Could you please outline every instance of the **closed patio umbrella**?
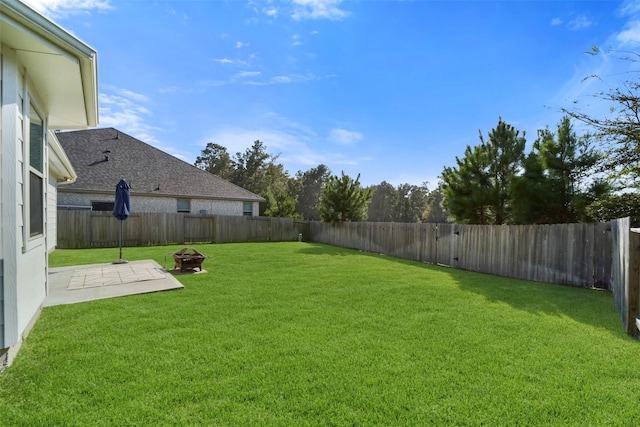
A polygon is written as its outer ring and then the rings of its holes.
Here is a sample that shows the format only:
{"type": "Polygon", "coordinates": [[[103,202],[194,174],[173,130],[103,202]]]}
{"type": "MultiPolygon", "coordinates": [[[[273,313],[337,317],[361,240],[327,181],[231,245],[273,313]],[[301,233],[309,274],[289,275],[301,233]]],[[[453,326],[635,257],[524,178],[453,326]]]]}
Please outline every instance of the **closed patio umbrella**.
{"type": "Polygon", "coordinates": [[[120,222],[120,256],[118,261],[114,261],[114,263],[127,263],[128,261],[122,259],[122,248],[123,226],[123,221],[127,219],[130,213],[130,185],[122,178],[116,186],[115,193],[115,200],[113,214],[120,222]]]}

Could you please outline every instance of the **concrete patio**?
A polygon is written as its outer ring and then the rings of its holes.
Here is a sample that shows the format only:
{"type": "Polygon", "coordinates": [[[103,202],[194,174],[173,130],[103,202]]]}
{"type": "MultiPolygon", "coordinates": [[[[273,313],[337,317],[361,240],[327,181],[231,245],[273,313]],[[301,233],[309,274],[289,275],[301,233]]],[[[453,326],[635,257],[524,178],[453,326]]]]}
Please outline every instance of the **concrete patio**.
{"type": "Polygon", "coordinates": [[[183,285],[171,274],[164,269],[156,262],[152,260],[144,260],[142,261],[133,261],[121,264],[100,264],[53,268],[49,268],[49,292],[43,303],[43,307],[65,304],[69,304],[107,298],[178,289],[182,289],[183,285]]]}

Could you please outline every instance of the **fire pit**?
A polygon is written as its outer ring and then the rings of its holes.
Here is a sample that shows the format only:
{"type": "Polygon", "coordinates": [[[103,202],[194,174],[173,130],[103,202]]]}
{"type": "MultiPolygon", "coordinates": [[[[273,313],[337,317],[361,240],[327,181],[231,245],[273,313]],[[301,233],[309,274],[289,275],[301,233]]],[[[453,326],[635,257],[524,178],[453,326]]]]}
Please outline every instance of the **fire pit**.
{"type": "Polygon", "coordinates": [[[175,268],[180,268],[180,271],[193,270],[197,268],[202,272],[202,264],[204,260],[209,257],[199,252],[193,248],[184,248],[172,255],[175,261],[175,268]]]}

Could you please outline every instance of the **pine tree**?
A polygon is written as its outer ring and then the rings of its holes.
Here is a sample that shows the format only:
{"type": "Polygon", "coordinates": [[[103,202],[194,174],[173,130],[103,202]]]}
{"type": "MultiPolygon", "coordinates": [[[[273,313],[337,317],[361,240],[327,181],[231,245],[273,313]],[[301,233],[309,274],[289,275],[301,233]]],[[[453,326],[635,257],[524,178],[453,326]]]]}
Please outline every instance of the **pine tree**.
{"type": "Polygon", "coordinates": [[[341,172],[341,177],[335,176],[331,176],[324,189],[319,207],[319,211],[322,221],[329,222],[361,221],[366,218],[368,205],[371,200],[371,189],[366,190],[361,187],[359,182],[360,174],[355,180],[341,172]]]}
{"type": "Polygon", "coordinates": [[[489,133],[486,142],[480,131],[480,138],[481,144],[472,148],[467,146],[463,159],[456,157],[457,168],[446,166],[442,174],[444,196],[443,205],[455,220],[462,223],[485,224],[500,224],[512,222],[512,207],[510,190],[524,159],[525,137],[520,137],[518,130],[499,119],[498,125],[489,133]]]}
{"type": "Polygon", "coordinates": [[[490,180],[488,172],[488,158],[480,145],[473,148],[467,145],[463,159],[456,157],[457,167],[445,167],[442,173],[443,206],[456,222],[472,224],[491,224],[494,220],[490,206],[490,197],[491,193],[490,180]]]}
{"type": "Polygon", "coordinates": [[[201,152],[201,155],[197,157],[194,165],[199,168],[207,171],[225,180],[232,180],[235,172],[231,158],[226,148],[218,144],[210,142],[201,152]]]}

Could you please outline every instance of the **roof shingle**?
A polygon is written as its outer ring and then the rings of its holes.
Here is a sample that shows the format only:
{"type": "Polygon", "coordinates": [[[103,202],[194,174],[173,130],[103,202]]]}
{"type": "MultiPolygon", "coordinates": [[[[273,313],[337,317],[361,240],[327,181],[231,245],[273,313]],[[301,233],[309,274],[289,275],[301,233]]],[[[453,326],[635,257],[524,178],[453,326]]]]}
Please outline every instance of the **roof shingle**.
{"type": "Polygon", "coordinates": [[[264,201],[261,197],[206,171],[200,169],[124,133],[114,128],[95,129],[56,133],[58,138],[78,176],[77,182],[58,188],[64,192],[84,191],[101,192],[112,192],[119,180],[124,178],[131,186],[131,194],[202,198],[250,201],[264,201]]]}

